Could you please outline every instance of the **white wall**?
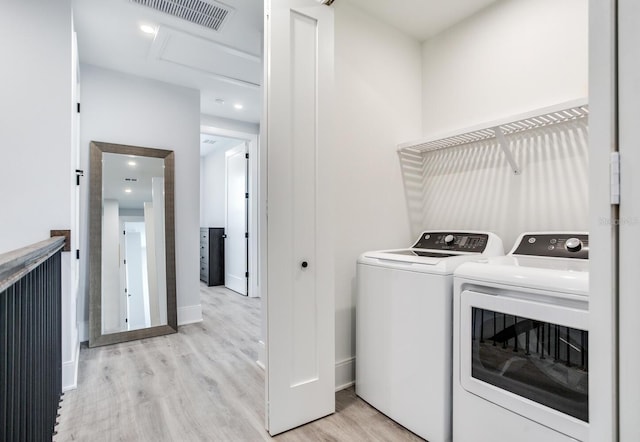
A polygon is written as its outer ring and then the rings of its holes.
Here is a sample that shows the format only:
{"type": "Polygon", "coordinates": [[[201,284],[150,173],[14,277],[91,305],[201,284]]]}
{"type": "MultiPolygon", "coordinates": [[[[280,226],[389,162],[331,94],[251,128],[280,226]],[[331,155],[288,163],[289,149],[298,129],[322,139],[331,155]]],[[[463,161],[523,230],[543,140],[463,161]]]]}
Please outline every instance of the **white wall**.
{"type": "Polygon", "coordinates": [[[203,114],[201,116],[201,125],[204,127],[210,127],[225,131],[231,131],[252,134],[258,134],[260,131],[260,127],[258,124],[235,120],[203,114]]]}
{"type": "Polygon", "coordinates": [[[368,250],[407,246],[411,241],[403,187],[396,149],[396,144],[420,136],[421,114],[421,48],[418,42],[343,2],[335,2],[336,100],[334,167],[336,197],[335,243],[336,325],[336,382],[337,388],[354,380],[353,359],[355,352],[355,281],[356,261],[359,254],[368,250]]]}
{"type": "Polygon", "coordinates": [[[71,168],[72,112],[72,48],[71,41],[72,35],[70,1],[52,2],[40,0],[25,2],[3,2],[0,18],[0,44],[3,66],[0,85],[0,147],[2,154],[0,165],[0,206],[3,212],[1,223],[4,234],[0,236],[0,254],[49,238],[51,229],[68,229],[71,225],[71,189],[75,179],[71,168]]]}
{"type": "MultiPolygon", "coordinates": [[[[205,156],[201,157],[201,190],[202,194],[201,213],[201,227],[224,227],[226,222],[226,211],[225,207],[226,195],[226,166],[225,153],[236,146],[230,146],[232,147],[215,149],[205,156]]],[[[244,142],[239,139],[236,145],[244,142]]]]}
{"type": "MultiPolygon", "coordinates": [[[[584,0],[540,0],[534,1],[507,0],[499,2],[431,39],[423,44],[423,136],[444,133],[539,108],[587,96],[588,70],[588,2],[584,0]]],[[[514,154],[523,172],[518,177],[511,172],[505,157],[495,143],[480,143],[427,154],[425,158],[424,192],[422,205],[411,205],[411,211],[421,210],[422,225],[415,225],[412,229],[476,229],[493,231],[503,238],[507,252],[520,232],[532,230],[588,230],[588,177],[587,130],[584,122],[580,124],[568,124],[511,138],[514,154]]]]}
{"type": "MultiPolygon", "coordinates": [[[[51,229],[74,229],[73,194],[75,187],[72,126],[72,114],[75,106],[72,95],[73,73],[71,1],[67,0],[52,2],[45,0],[32,0],[27,2],[3,2],[0,17],[0,51],[3,65],[0,86],[0,204],[2,208],[0,223],[3,233],[0,237],[0,254],[49,238],[51,229]]],[[[78,348],[76,318],[77,274],[70,252],[62,252],[62,336],[63,386],[65,390],[75,386],[78,348]]],[[[72,232],[72,248],[76,248],[78,231],[72,232]]]]}
{"type": "MultiPolygon", "coordinates": [[[[87,65],[81,65],[82,79],[81,157],[85,171],[89,171],[88,159],[90,140],[174,150],[175,154],[175,231],[178,322],[184,323],[202,320],[199,293],[199,135],[200,122],[198,91],[87,65]]],[[[85,324],[88,319],[88,280],[84,266],[82,309],[85,324]]],[[[86,219],[88,203],[88,189],[84,188],[82,200],[85,209],[83,226],[87,226],[86,219]]],[[[88,251],[83,253],[83,262],[88,263],[88,251]]],[[[86,329],[82,338],[87,339],[86,329]]],[[[82,237],[87,238],[86,230],[82,237]]]]}
{"type": "Polygon", "coordinates": [[[423,135],[429,135],[447,132],[472,125],[587,96],[588,92],[588,0],[538,0],[534,1],[502,0],[425,42],[422,49],[423,59],[423,135]]]}
{"type": "Polygon", "coordinates": [[[480,143],[433,152],[426,155],[424,171],[423,186],[422,226],[415,230],[433,229],[486,230],[498,234],[504,242],[505,252],[509,251],[520,233],[527,231],[588,231],[588,133],[585,120],[543,130],[529,131],[511,139],[515,159],[521,169],[521,175],[514,175],[508,164],[502,151],[494,142],[480,143]]]}

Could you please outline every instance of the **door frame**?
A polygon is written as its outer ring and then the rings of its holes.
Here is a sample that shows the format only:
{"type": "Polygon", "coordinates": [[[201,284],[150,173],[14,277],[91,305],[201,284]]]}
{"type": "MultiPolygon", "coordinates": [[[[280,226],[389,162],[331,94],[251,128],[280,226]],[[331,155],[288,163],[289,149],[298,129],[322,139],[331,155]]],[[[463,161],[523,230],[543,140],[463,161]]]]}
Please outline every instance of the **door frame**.
{"type": "Polygon", "coordinates": [[[262,235],[258,232],[259,224],[258,219],[261,212],[260,184],[259,169],[259,134],[229,129],[225,129],[207,124],[200,125],[200,133],[236,139],[246,143],[249,156],[248,185],[249,198],[248,211],[248,230],[249,234],[248,249],[249,258],[248,267],[249,276],[248,283],[248,289],[249,297],[261,297],[260,286],[260,276],[259,253],[261,253],[261,247],[259,247],[259,242],[262,235]]]}

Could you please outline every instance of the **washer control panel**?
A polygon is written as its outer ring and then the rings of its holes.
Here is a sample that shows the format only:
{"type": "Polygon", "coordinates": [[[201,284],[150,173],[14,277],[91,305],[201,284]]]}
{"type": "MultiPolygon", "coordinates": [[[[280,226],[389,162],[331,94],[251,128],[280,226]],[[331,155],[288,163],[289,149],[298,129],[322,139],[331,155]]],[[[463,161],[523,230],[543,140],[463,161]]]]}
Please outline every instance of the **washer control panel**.
{"type": "Polygon", "coordinates": [[[487,245],[489,235],[476,233],[454,232],[423,232],[418,240],[411,248],[438,250],[443,250],[461,252],[483,253],[487,245]]]}
{"type": "Polygon", "coordinates": [[[559,233],[524,234],[520,242],[512,253],[515,255],[523,255],[549,257],[588,259],[588,254],[589,246],[588,235],[583,233],[576,233],[565,232],[559,233]]]}

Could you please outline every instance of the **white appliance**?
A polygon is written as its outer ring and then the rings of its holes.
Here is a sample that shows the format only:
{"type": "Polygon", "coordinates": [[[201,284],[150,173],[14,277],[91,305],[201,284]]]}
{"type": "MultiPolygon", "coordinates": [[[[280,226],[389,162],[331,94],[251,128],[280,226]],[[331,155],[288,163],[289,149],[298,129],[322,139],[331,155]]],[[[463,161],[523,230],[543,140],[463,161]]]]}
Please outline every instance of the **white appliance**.
{"type": "Polygon", "coordinates": [[[453,271],[460,264],[483,257],[504,254],[502,242],[495,234],[479,232],[431,231],[422,233],[415,244],[409,249],[368,252],[360,256],[357,267],[356,334],[356,394],[383,413],[410,430],[431,442],[451,441],[451,401],[452,295],[453,271]]]}
{"type": "Polygon", "coordinates": [[[480,262],[462,264],[454,273],[454,332],[453,435],[456,442],[494,442],[507,441],[530,442],[588,441],[589,402],[588,383],[588,239],[587,233],[527,233],[520,236],[513,249],[507,256],[487,259],[480,262]]]}

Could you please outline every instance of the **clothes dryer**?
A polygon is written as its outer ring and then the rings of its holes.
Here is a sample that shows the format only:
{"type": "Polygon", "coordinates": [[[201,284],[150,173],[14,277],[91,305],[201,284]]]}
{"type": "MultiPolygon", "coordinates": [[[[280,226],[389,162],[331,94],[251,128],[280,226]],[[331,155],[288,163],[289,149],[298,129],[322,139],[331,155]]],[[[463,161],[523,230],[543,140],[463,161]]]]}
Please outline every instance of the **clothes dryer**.
{"type": "Polygon", "coordinates": [[[451,441],[452,289],[454,269],[462,263],[504,253],[502,242],[496,235],[487,232],[429,231],[422,233],[414,245],[408,249],[367,252],[360,256],[357,267],[356,334],[356,394],[377,409],[408,429],[431,442],[451,441]]]}
{"type": "Polygon", "coordinates": [[[588,235],[584,233],[522,233],[510,254],[504,257],[486,259],[481,262],[463,264],[456,269],[454,279],[454,332],[453,435],[456,442],[485,442],[508,441],[531,442],[588,441],[589,419],[588,363],[588,235]]]}

